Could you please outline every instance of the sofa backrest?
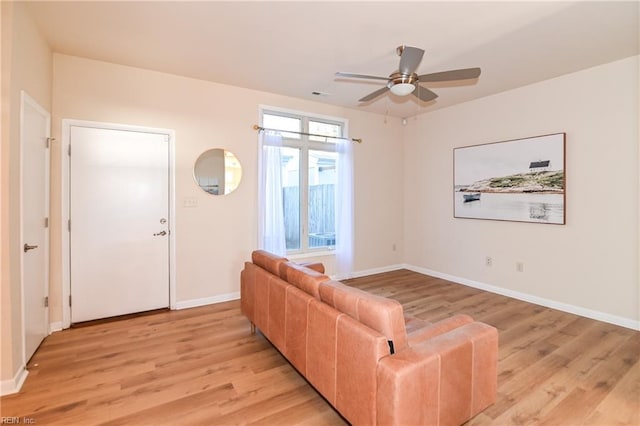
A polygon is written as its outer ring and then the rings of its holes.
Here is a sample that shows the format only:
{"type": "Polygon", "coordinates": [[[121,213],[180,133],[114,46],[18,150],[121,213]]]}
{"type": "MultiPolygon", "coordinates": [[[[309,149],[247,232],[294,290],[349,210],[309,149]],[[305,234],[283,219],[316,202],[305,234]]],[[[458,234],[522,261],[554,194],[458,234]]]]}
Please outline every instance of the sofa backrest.
{"type": "Polygon", "coordinates": [[[337,310],[346,314],[365,325],[377,331],[386,337],[393,351],[398,351],[407,346],[407,337],[402,306],[398,301],[371,294],[356,288],[350,287],[336,281],[328,281],[320,284],[319,294],[322,301],[337,310]]]}
{"type": "Polygon", "coordinates": [[[279,276],[284,280],[316,298],[320,300],[319,289],[321,283],[329,280],[328,276],[317,271],[296,263],[287,261],[279,264],[279,276]]]}
{"type": "Polygon", "coordinates": [[[275,275],[279,275],[279,268],[280,264],[289,260],[283,257],[277,256],[269,252],[262,250],[256,250],[252,252],[252,262],[258,266],[270,272],[275,275]]]}

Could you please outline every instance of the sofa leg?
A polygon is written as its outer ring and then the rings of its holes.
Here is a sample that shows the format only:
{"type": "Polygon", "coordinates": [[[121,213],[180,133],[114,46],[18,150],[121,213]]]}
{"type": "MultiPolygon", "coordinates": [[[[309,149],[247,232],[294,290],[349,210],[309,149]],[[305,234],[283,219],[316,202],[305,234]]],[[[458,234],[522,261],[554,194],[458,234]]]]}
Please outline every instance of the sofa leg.
{"type": "Polygon", "coordinates": [[[256,328],[255,324],[251,322],[251,335],[254,335],[256,332],[256,328]]]}

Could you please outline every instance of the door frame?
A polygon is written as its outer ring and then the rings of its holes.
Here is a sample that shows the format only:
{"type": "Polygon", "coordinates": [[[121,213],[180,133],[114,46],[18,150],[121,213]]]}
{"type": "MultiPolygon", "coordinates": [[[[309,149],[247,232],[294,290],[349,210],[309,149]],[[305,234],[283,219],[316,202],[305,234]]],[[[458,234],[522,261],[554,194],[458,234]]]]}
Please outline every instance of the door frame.
{"type": "Polygon", "coordinates": [[[60,151],[62,168],[61,184],[62,190],[61,216],[62,252],[61,258],[62,282],[62,328],[69,328],[71,324],[71,313],[69,299],[71,294],[70,269],[70,234],[68,228],[68,222],[70,218],[70,159],[69,153],[71,127],[85,127],[109,130],[129,131],[160,134],[168,136],[169,144],[169,217],[168,221],[169,237],[169,309],[176,310],[176,268],[175,255],[176,243],[175,208],[175,131],[171,129],[147,127],[114,123],[68,119],[62,119],[62,142],[60,151]]]}
{"type": "MultiPolygon", "coordinates": [[[[45,118],[46,124],[46,137],[48,141],[45,151],[45,169],[44,173],[45,179],[45,217],[50,219],[50,167],[51,125],[51,114],[45,109],[33,98],[25,91],[21,89],[20,124],[20,161],[19,165],[20,173],[19,181],[20,225],[20,249],[26,243],[24,234],[23,217],[25,211],[24,200],[24,185],[23,174],[25,158],[25,142],[24,126],[25,106],[29,105],[45,118]]],[[[22,357],[23,365],[26,365],[28,361],[26,353],[26,313],[24,271],[24,253],[20,253],[20,273],[22,316],[22,357]]],[[[44,297],[49,297],[49,282],[50,254],[49,250],[50,232],[50,228],[51,224],[49,219],[49,224],[46,228],[43,247],[45,263],[44,268],[44,280],[43,305],[44,303],[44,297]]],[[[50,335],[49,313],[49,309],[45,307],[45,324],[42,325],[45,329],[45,335],[50,335]]]]}

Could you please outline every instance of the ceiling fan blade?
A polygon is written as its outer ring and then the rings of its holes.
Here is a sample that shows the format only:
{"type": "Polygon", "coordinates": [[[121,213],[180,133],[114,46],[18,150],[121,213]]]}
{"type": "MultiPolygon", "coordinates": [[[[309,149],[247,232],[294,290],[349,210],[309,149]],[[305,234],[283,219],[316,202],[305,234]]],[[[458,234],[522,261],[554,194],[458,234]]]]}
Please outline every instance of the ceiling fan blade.
{"type": "Polygon", "coordinates": [[[340,72],[336,72],[334,76],[341,77],[351,78],[372,79],[388,81],[388,77],[383,77],[367,75],[351,73],[340,72]]]}
{"type": "Polygon", "coordinates": [[[433,82],[448,81],[470,79],[477,78],[481,72],[481,68],[469,68],[465,69],[460,69],[427,74],[418,76],[418,80],[421,82],[433,82]]]}
{"type": "Polygon", "coordinates": [[[423,87],[419,85],[418,84],[416,88],[412,93],[412,94],[422,101],[427,102],[435,99],[439,96],[436,93],[425,87],[423,87]]]}
{"type": "Polygon", "coordinates": [[[360,99],[359,98],[359,102],[366,102],[371,100],[381,95],[389,90],[390,89],[386,86],[373,92],[360,99]]]}
{"type": "Polygon", "coordinates": [[[399,68],[401,74],[409,75],[413,74],[419,65],[421,61],[424,54],[424,50],[418,48],[407,46],[403,46],[402,50],[399,68]]]}

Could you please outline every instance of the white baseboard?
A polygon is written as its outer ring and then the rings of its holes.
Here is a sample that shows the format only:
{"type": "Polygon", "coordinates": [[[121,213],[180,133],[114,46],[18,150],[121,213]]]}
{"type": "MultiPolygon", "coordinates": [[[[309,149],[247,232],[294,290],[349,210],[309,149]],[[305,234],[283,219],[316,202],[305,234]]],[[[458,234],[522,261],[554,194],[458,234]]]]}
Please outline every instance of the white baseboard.
{"type": "Polygon", "coordinates": [[[234,300],[240,299],[240,292],[229,293],[210,297],[176,302],[175,307],[176,310],[186,309],[218,303],[234,300]]]}
{"type": "Polygon", "coordinates": [[[400,264],[392,265],[384,267],[376,268],[365,270],[355,272],[348,275],[349,276],[339,275],[329,277],[334,280],[343,280],[371,275],[387,272],[389,272],[401,269],[406,268],[406,265],[400,264]]]}
{"type": "Polygon", "coordinates": [[[407,265],[403,265],[404,268],[420,273],[443,279],[486,291],[554,309],[573,314],[635,330],[640,330],[640,321],[611,314],[593,310],[533,295],[499,287],[488,284],[459,277],[424,268],[407,265]]]}
{"type": "Polygon", "coordinates": [[[51,334],[55,332],[62,331],[63,329],[63,324],[60,320],[60,322],[56,322],[50,323],[49,328],[49,334],[51,334]]]}
{"type": "Polygon", "coordinates": [[[13,379],[1,381],[0,384],[0,396],[3,396],[13,394],[19,392],[29,372],[23,364],[15,375],[13,379]]]}

